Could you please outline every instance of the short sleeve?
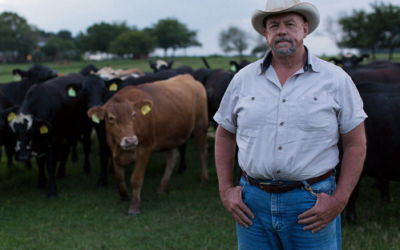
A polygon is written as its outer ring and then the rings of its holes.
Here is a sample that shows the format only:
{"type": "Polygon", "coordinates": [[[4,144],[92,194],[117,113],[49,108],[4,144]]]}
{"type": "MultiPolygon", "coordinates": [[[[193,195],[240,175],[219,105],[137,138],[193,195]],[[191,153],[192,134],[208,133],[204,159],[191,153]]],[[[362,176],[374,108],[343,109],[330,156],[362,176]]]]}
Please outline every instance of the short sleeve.
{"type": "Polygon", "coordinates": [[[363,102],[359,93],[355,85],[349,76],[346,73],[341,82],[337,82],[337,89],[335,97],[335,100],[340,107],[338,115],[339,130],[341,134],[345,134],[351,131],[365,120],[367,116],[363,109],[363,102]]]}
{"type": "Polygon", "coordinates": [[[214,120],[221,126],[228,131],[232,133],[236,134],[237,126],[237,118],[233,111],[234,111],[235,108],[238,101],[238,98],[237,87],[235,84],[235,79],[234,77],[228,86],[228,87],[223,97],[218,110],[214,116],[214,120]]]}

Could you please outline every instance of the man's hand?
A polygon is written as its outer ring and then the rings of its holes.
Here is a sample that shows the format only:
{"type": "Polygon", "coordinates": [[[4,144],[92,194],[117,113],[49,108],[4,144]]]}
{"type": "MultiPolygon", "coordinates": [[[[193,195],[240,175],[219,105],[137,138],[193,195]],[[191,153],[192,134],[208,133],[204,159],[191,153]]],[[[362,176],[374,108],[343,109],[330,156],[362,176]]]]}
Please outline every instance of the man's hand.
{"type": "Polygon", "coordinates": [[[231,187],[220,193],[221,199],[225,207],[229,212],[234,219],[238,222],[240,226],[248,228],[249,225],[252,225],[252,222],[248,217],[254,218],[254,215],[242,200],[242,198],[241,193],[242,189],[241,185],[236,187],[231,187]]]}
{"type": "Polygon", "coordinates": [[[324,228],[342,212],[347,203],[341,202],[334,197],[325,193],[318,193],[317,196],[317,201],[313,208],[310,209],[303,213],[298,216],[299,221],[297,222],[300,224],[309,224],[302,229],[306,230],[313,230],[310,232],[314,233],[324,228]]]}

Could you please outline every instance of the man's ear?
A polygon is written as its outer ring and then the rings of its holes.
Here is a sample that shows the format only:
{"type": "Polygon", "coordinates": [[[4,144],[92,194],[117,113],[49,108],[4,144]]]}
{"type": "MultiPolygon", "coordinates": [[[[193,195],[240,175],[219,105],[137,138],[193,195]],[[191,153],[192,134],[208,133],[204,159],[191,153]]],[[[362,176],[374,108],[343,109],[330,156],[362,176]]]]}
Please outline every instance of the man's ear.
{"type": "Polygon", "coordinates": [[[143,115],[147,115],[151,111],[153,104],[154,103],[150,100],[146,99],[147,100],[143,100],[136,102],[132,103],[134,110],[139,112],[143,115]]]}
{"type": "Polygon", "coordinates": [[[106,112],[105,111],[102,107],[94,107],[90,109],[87,112],[88,117],[94,121],[94,122],[99,123],[96,120],[97,117],[98,121],[103,120],[104,120],[106,112]]]}
{"type": "Polygon", "coordinates": [[[305,22],[304,24],[303,31],[304,29],[304,34],[303,38],[306,38],[308,34],[309,28],[308,22],[305,22]]]}
{"type": "Polygon", "coordinates": [[[113,79],[105,81],[105,85],[108,90],[111,91],[118,91],[120,90],[123,83],[124,82],[120,79],[118,78],[114,78],[116,79],[113,79]]]}
{"type": "Polygon", "coordinates": [[[75,97],[78,92],[81,91],[82,87],[82,82],[78,82],[80,83],[71,83],[67,85],[66,85],[65,89],[67,92],[69,96],[74,97],[75,97]]]}

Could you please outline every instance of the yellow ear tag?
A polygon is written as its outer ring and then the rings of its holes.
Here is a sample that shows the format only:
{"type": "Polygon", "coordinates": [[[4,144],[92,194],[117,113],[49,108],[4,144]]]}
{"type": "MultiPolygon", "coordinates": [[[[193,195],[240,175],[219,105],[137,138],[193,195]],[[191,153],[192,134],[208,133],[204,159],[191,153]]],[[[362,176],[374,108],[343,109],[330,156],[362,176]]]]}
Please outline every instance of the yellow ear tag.
{"type": "Polygon", "coordinates": [[[113,83],[109,86],[109,90],[112,91],[117,91],[118,87],[118,86],[115,82],[113,83]]]}
{"type": "Polygon", "coordinates": [[[71,86],[68,91],[68,95],[71,97],[76,97],[76,92],[71,86]]]}
{"type": "Polygon", "coordinates": [[[235,65],[233,64],[232,64],[230,69],[232,70],[230,71],[237,72],[237,69],[235,65]]]}
{"type": "Polygon", "coordinates": [[[150,113],[151,109],[149,105],[145,105],[141,107],[141,111],[143,115],[146,115],[149,111],[150,113]]]}
{"type": "Polygon", "coordinates": [[[47,134],[48,133],[48,129],[47,126],[43,125],[40,127],[40,134],[47,134]]]}
{"type": "Polygon", "coordinates": [[[9,113],[9,115],[7,116],[7,120],[10,121],[14,120],[15,118],[16,120],[16,114],[13,112],[9,113]]]}
{"type": "Polygon", "coordinates": [[[96,114],[92,114],[92,121],[98,124],[100,123],[100,121],[96,114]]]}

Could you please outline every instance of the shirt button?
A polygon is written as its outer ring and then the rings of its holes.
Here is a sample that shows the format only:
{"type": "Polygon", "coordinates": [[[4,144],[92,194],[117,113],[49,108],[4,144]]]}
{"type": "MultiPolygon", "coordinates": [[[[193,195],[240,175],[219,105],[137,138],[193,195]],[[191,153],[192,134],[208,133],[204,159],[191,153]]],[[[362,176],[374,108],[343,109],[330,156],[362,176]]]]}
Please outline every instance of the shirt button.
{"type": "Polygon", "coordinates": [[[281,171],[279,170],[278,169],[277,174],[280,174],[281,171]]]}
{"type": "Polygon", "coordinates": [[[314,97],[315,102],[317,100],[319,99],[316,97],[314,97]]]}
{"type": "Polygon", "coordinates": [[[278,150],[282,150],[282,147],[280,146],[279,145],[278,150]]]}
{"type": "Polygon", "coordinates": [[[283,126],[284,124],[284,122],[282,122],[281,121],[280,126],[283,126]]]}
{"type": "Polygon", "coordinates": [[[256,98],[252,97],[251,100],[254,100],[256,98]]]}
{"type": "Polygon", "coordinates": [[[285,102],[287,101],[284,99],[282,99],[283,104],[285,102]]]}

